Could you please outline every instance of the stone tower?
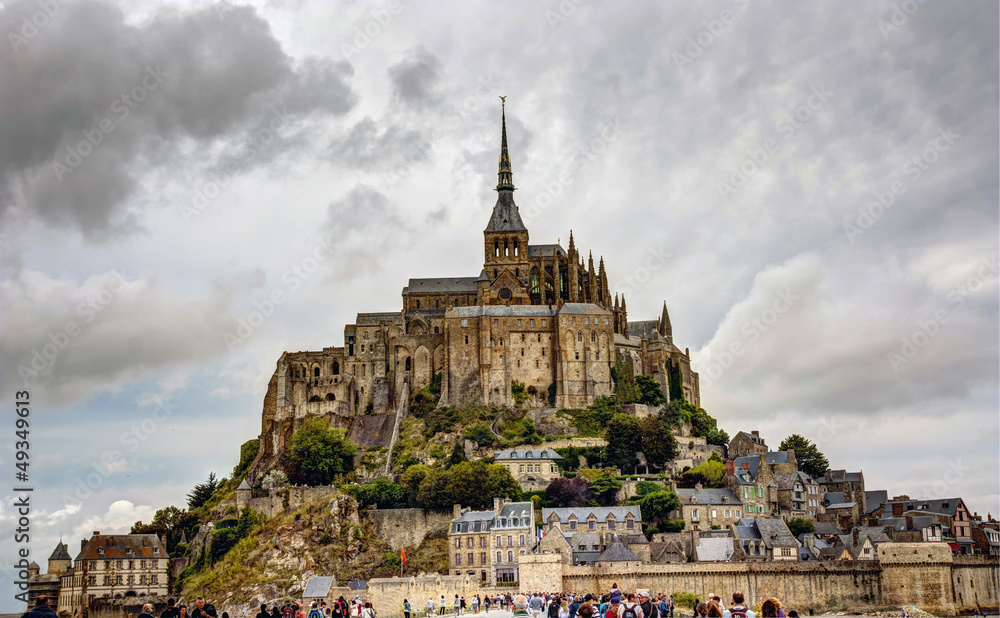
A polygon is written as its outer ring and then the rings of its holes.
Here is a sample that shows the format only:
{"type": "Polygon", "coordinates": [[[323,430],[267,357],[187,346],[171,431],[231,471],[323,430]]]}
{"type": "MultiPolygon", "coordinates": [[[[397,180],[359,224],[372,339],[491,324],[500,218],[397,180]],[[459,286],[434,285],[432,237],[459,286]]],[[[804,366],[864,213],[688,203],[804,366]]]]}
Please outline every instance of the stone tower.
{"type": "MultiPolygon", "coordinates": [[[[507,142],[505,119],[505,108],[502,108],[502,131],[497,188],[498,198],[487,226],[484,232],[484,272],[490,282],[494,282],[506,271],[520,282],[526,280],[530,267],[528,259],[529,234],[521,218],[513,197],[514,188],[507,142]]],[[[500,301],[508,301],[512,299],[500,297],[500,301]]]]}

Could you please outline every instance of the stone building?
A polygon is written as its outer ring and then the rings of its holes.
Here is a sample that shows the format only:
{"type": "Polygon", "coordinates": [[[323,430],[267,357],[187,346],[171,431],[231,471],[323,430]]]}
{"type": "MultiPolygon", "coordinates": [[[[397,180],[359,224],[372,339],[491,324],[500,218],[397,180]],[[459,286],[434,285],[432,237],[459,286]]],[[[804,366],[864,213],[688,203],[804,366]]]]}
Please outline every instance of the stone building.
{"type": "Polygon", "coordinates": [[[60,598],[61,577],[71,569],[72,559],[65,544],[60,541],[48,559],[46,573],[40,573],[40,566],[33,561],[28,568],[28,607],[33,609],[39,596],[44,594],[50,600],[49,604],[55,612],[62,608],[58,605],[60,598]]]}
{"type": "Polygon", "coordinates": [[[766,444],[760,436],[758,430],[754,430],[749,433],[741,431],[736,434],[731,440],[728,446],[728,454],[729,458],[745,457],[759,453],[767,453],[769,450],[766,444]]]}
{"type": "Polygon", "coordinates": [[[784,519],[801,518],[814,519],[824,512],[822,488],[814,479],[802,471],[774,475],[774,481],[777,485],[777,514],[784,519]]]}
{"type": "Polygon", "coordinates": [[[468,266],[469,276],[410,279],[402,289],[402,307],[398,312],[358,313],[354,323],[344,327],[344,346],[281,354],[264,398],[260,450],[247,475],[252,482],[277,459],[292,433],[308,418],[317,418],[348,430],[366,413],[378,415],[395,410],[410,392],[430,384],[435,375],[440,375],[440,402],[448,406],[474,402],[513,406],[516,392],[529,395],[524,405],[538,407],[581,408],[612,392],[611,365],[619,355],[637,375],[652,375],[668,398],[679,391],[687,401],[700,406],[699,376],[691,369],[689,352],[674,345],[672,327],[665,303],[659,319],[629,323],[626,298],[611,295],[604,258],[584,257],[571,231],[567,248],[558,243],[532,244],[516,204],[503,114],[496,202],[483,233],[484,263],[468,266]]]}
{"type": "Polygon", "coordinates": [[[951,498],[931,500],[910,500],[908,496],[896,496],[887,503],[885,510],[895,518],[915,518],[919,516],[928,516],[932,517],[942,524],[944,531],[944,540],[952,545],[952,549],[958,553],[972,553],[973,542],[971,533],[972,525],[972,514],[961,498],[951,498]]]}
{"type": "Polygon", "coordinates": [[[670,519],[683,519],[685,523],[685,530],[692,530],[696,531],[727,528],[739,521],[744,515],[742,503],[737,495],[728,489],[703,489],[700,483],[693,489],[678,488],[675,492],[682,505],[670,515],[670,519]]]}
{"type": "Polygon", "coordinates": [[[735,550],[733,559],[757,561],[798,561],[800,544],[792,535],[782,519],[747,518],[740,520],[731,527],[735,541],[735,550]]]}
{"type": "Polygon", "coordinates": [[[455,505],[448,535],[449,559],[449,572],[458,575],[478,576],[481,581],[493,584],[518,582],[518,557],[528,553],[534,543],[534,511],[530,502],[505,503],[498,498],[494,502],[494,509],[490,511],[480,511],[462,510],[460,505],[455,505]]]}
{"type": "Polygon", "coordinates": [[[789,474],[797,472],[797,467],[794,450],[762,453],[737,458],[726,462],[726,471],[723,481],[725,487],[737,495],[743,505],[744,516],[758,517],[763,515],[772,516],[778,509],[778,484],[775,479],[776,475],[789,474]]]}
{"type": "Polygon", "coordinates": [[[844,470],[827,470],[824,476],[816,479],[821,486],[824,493],[837,492],[843,494],[843,502],[854,502],[858,504],[859,513],[863,515],[867,512],[866,505],[866,496],[863,472],[848,472],[844,470]]]}
{"type": "Polygon", "coordinates": [[[552,480],[561,476],[557,461],[563,458],[552,449],[509,449],[495,453],[494,462],[507,468],[515,480],[520,484],[523,491],[532,491],[545,489],[552,480]]]}
{"type": "Polygon", "coordinates": [[[95,530],[90,540],[81,540],[81,549],[72,566],[61,577],[58,608],[68,610],[75,615],[86,615],[90,602],[101,597],[130,596],[157,596],[168,594],[168,567],[169,559],[165,547],[160,538],[152,534],[104,535],[95,530]]]}
{"type": "Polygon", "coordinates": [[[558,527],[564,534],[574,534],[578,532],[607,532],[628,534],[641,533],[641,508],[637,505],[631,506],[607,507],[587,507],[543,508],[542,513],[543,524],[548,531],[558,527]]]}

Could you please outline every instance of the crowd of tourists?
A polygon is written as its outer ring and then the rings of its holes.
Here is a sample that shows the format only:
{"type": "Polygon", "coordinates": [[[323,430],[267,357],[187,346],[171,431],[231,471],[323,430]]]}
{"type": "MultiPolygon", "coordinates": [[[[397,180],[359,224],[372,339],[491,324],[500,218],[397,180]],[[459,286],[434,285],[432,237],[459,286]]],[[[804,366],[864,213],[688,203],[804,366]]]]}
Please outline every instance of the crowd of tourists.
{"type": "MultiPolygon", "coordinates": [[[[422,608],[427,618],[435,616],[474,614],[496,610],[508,610],[513,612],[515,617],[524,616],[531,618],[674,618],[677,605],[672,594],[653,594],[647,589],[638,589],[633,592],[622,592],[615,583],[609,592],[600,595],[590,594],[544,593],[519,594],[475,595],[467,601],[465,597],[457,594],[450,600],[444,596],[428,598],[422,608]]],[[[729,607],[721,597],[711,594],[704,600],[695,600],[692,609],[695,617],[722,618],[757,618],[756,614],[746,605],[743,592],[733,592],[729,607]]],[[[761,603],[760,618],[798,618],[798,613],[793,610],[786,612],[777,598],[770,598],[761,603]]],[[[405,618],[421,618],[407,598],[403,603],[402,612],[405,618]]]]}

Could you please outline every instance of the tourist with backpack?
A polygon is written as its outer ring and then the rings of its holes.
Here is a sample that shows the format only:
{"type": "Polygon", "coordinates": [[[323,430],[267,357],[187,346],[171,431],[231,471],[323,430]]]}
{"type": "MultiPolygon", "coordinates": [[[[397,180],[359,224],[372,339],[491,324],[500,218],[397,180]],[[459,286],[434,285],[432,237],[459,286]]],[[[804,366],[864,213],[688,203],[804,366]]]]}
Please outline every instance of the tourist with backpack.
{"type": "Polygon", "coordinates": [[[404,618],[411,618],[412,607],[408,601],[408,599],[404,599],[402,607],[404,618]]]}
{"type": "Polygon", "coordinates": [[[319,608],[317,603],[314,600],[311,604],[309,613],[308,614],[308,618],[325,618],[322,611],[319,608]]]}
{"type": "Polygon", "coordinates": [[[732,598],[732,605],[730,608],[723,612],[723,618],[756,618],[754,613],[745,606],[744,601],[744,594],[738,591],[733,593],[732,598]]]}
{"type": "MultiPolygon", "coordinates": [[[[636,594],[632,593],[628,593],[626,601],[620,604],[619,614],[619,618],[644,618],[643,611],[637,602],[636,594]]],[[[612,600],[615,598],[612,595],[612,600]]]]}

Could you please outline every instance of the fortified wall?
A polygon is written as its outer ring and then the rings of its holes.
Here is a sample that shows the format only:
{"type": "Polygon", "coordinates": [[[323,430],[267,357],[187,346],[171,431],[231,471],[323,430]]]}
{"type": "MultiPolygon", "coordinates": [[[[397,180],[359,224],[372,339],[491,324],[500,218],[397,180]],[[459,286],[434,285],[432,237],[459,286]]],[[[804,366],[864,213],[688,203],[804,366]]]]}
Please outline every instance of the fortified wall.
{"type": "MultiPolygon", "coordinates": [[[[779,598],[785,607],[796,609],[801,614],[881,608],[897,608],[911,605],[939,616],[952,616],[977,609],[998,610],[997,583],[1000,576],[1000,563],[997,559],[980,556],[953,556],[946,544],[913,543],[894,543],[879,546],[879,560],[846,562],[694,563],[632,566],[610,563],[593,566],[569,566],[562,564],[559,554],[526,555],[519,558],[520,591],[600,592],[609,590],[614,582],[624,590],[647,588],[657,592],[688,591],[703,599],[711,592],[728,597],[736,590],[743,591],[749,603],[758,604],[772,596],[779,598]]],[[[422,607],[428,598],[438,599],[443,594],[449,601],[455,595],[496,594],[497,588],[482,588],[476,577],[456,576],[429,576],[412,578],[373,579],[368,582],[368,597],[379,612],[396,613],[405,597],[415,608],[422,607]]]]}

